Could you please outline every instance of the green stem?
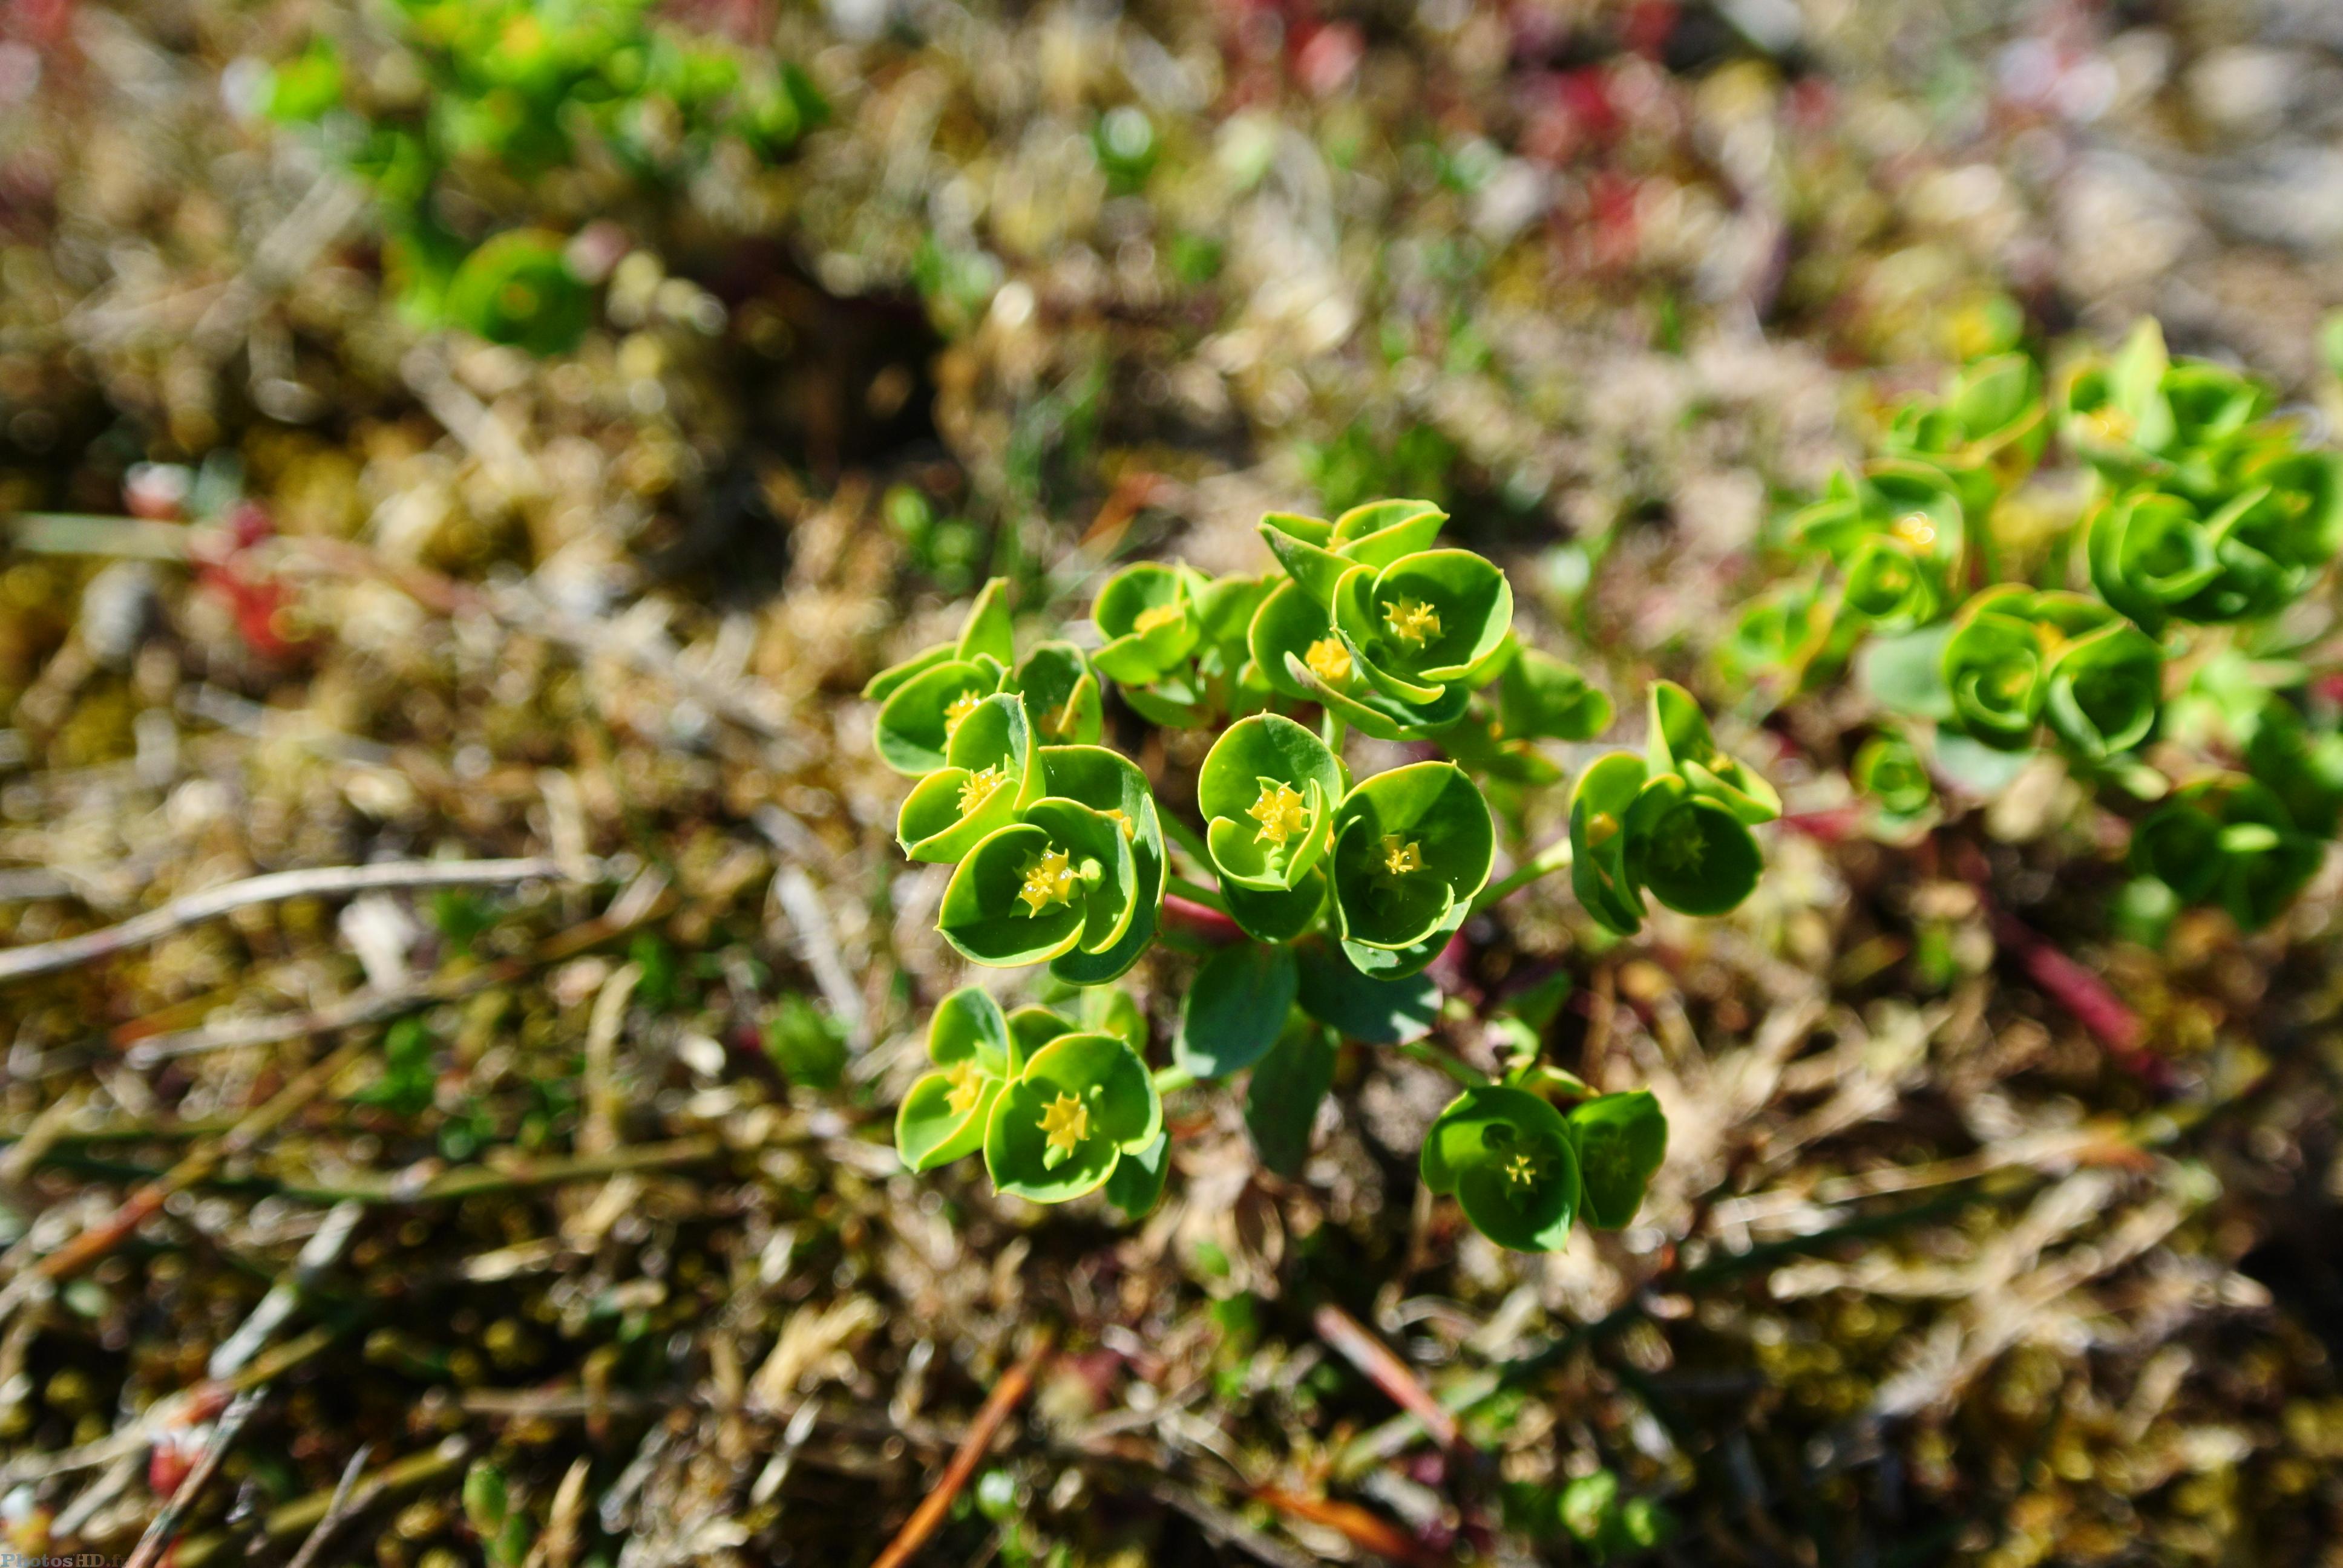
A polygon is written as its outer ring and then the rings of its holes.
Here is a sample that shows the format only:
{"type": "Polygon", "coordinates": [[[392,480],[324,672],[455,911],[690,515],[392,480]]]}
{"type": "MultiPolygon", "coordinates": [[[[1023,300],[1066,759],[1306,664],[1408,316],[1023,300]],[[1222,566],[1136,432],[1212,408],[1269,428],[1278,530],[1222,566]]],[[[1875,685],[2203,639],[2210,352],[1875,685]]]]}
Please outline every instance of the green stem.
{"type": "Polygon", "coordinates": [[[1474,900],[1473,909],[1476,913],[1491,907],[1522,886],[1544,876],[1570,867],[1573,861],[1573,848],[1570,839],[1565,835],[1502,879],[1486,887],[1474,900]]]}
{"type": "Polygon", "coordinates": [[[1167,1066],[1154,1070],[1151,1075],[1153,1085],[1159,1095],[1167,1095],[1194,1084],[1197,1081],[1192,1072],[1186,1069],[1176,1066],[1167,1066]]]}
{"type": "Polygon", "coordinates": [[[1167,877],[1166,887],[1169,891],[1225,915],[1228,911],[1225,901],[1219,893],[1198,883],[1176,875],[1167,877]]]}
{"type": "Polygon", "coordinates": [[[1494,1081],[1485,1073],[1447,1052],[1422,1040],[1403,1044],[1398,1048],[1403,1054],[1440,1070],[1465,1087],[1483,1087],[1494,1081]]]}
{"type": "Polygon", "coordinates": [[[1328,748],[1339,759],[1347,734],[1347,722],[1341,717],[1330,709],[1323,712],[1322,722],[1322,738],[1328,748]]]}
{"type": "Polygon", "coordinates": [[[1188,854],[1200,869],[1210,869],[1213,864],[1204,839],[1183,821],[1167,810],[1159,810],[1159,817],[1166,835],[1178,847],[1188,854]]]}

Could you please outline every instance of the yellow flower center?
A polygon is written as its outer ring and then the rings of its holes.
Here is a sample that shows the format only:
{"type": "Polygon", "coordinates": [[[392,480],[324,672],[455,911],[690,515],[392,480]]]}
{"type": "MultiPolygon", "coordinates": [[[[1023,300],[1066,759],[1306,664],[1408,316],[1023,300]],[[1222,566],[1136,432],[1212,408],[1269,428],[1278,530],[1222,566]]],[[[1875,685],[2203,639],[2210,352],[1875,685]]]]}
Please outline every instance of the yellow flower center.
{"type": "Polygon", "coordinates": [[[948,1108],[954,1117],[964,1117],[981,1101],[986,1078],[972,1059],[960,1061],[949,1070],[946,1075],[950,1087],[947,1096],[948,1108]]]}
{"type": "Polygon", "coordinates": [[[945,733],[948,740],[954,735],[960,725],[980,704],[984,698],[976,689],[968,689],[956,697],[945,709],[945,733]]]}
{"type": "Polygon", "coordinates": [[[1261,825],[1255,839],[1281,846],[1308,829],[1309,818],[1304,797],[1285,783],[1262,779],[1259,798],[1246,813],[1261,825]]]}
{"type": "Polygon", "coordinates": [[[1068,904],[1071,901],[1078,878],[1066,851],[1051,847],[1026,867],[1023,884],[1016,897],[1026,905],[1029,917],[1037,916],[1051,905],[1068,904]]]}
{"type": "Polygon", "coordinates": [[[1688,828],[1668,836],[1660,847],[1660,859],[1664,865],[1675,871],[1697,870],[1705,859],[1706,837],[1695,829],[1688,828]]]}
{"type": "Polygon", "coordinates": [[[1384,619],[1392,635],[1411,647],[1420,648],[1442,633],[1441,618],[1436,609],[1423,601],[1402,598],[1383,606],[1384,619]]]}
{"type": "Polygon", "coordinates": [[[2133,421],[2123,410],[2111,404],[2101,407],[2084,417],[2083,423],[2094,434],[2105,439],[2117,441],[2127,440],[2133,432],[2133,421]]]}
{"type": "Polygon", "coordinates": [[[1936,534],[1933,522],[1924,513],[1913,512],[1905,515],[1896,521],[1892,531],[1895,537],[1916,548],[1924,548],[1934,543],[1936,534]]]}
{"type": "Polygon", "coordinates": [[[1414,840],[1403,843],[1396,834],[1384,836],[1381,845],[1385,870],[1393,876],[1405,875],[1423,869],[1423,863],[1418,844],[1414,840]]]}
{"type": "Polygon", "coordinates": [[[1039,1124],[1051,1149],[1070,1155],[1088,1135],[1089,1110],[1080,1100],[1061,1091],[1053,1101],[1045,1108],[1039,1124]]]}
{"type": "Polygon", "coordinates": [[[1135,841],[1135,825],[1127,813],[1119,808],[1110,808],[1101,813],[1117,823],[1127,841],[1135,841]]]}
{"type": "Polygon", "coordinates": [[[1509,1184],[1525,1190],[1533,1188],[1540,1178],[1535,1161],[1527,1153],[1516,1153],[1503,1168],[1503,1173],[1509,1184]]]}
{"type": "Polygon", "coordinates": [[[1621,824],[1612,813],[1598,812],[1588,820],[1585,836],[1589,849],[1598,848],[1614,837],[1621,830],[1621,824]]]}
{"type": "Polygon", "coordinates": [[[958,799],[959,812],[963,819],[974,813],[1006,782],[1006,772],[998,765],[992,765],[970,774],[961,784],[958,799]]]}
{"type": "Polygon", "coordinates": [[[1151,607],[1140,612],[1133,621],[1134,630],[1142,635],[1178,621],[1182,612],[1182,607],[1175,602],[1151,607]]]}
{"type": "Polygon", "coordinates": [[[1306,650],[1303,662],[1312,672],[1331,685],[1340,686],[1349,680],[1353,673],[1353,661],[1347,648],[1336,638],[1332,636],[1315,640],[1306,650]]]}

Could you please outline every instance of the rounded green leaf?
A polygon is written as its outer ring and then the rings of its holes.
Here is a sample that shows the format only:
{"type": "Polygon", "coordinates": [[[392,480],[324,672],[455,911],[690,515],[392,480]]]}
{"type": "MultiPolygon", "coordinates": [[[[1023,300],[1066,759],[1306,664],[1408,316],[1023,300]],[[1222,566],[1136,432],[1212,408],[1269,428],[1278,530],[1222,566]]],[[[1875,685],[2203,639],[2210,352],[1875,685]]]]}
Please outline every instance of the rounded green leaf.
{"type": "Polygon", "coordinates": [[[2159,646],[2133,625],[2117,621],[2063,644],[2053,656],[2046,672],[2043,715],[2052,731],[2082,756],[2098,762],[2145,741],[2157,721],[2161,705],[2163,662],[2159,646]]]}
{"type": "Polygon", "coordinates": [[[1574,790],[1570,810],[1570,833],[1573,848],[1572,878],[1574,892],[1589,915],[1618,936],[1632,935],[1641,929],[1642,920],[1641,890],[1628,870],[1624,822],[1648,777],[1644,759],[1625,752],[1614,752],[1598,759],[1583,772],[1574,790]]]}
{"type": "Polygon", "coordinates": [[[1222,879],[1267,892],[1291,890],[1322,855],[1330,840],[1333,809],[1344,790],[1342,765],[1316,733],[1287,718],[1267,714],[1246,718],[1231,726],[1214,744],[1198,773],[1198,807],[1206,819],[1208,847],[1222,879]]]}
{"type": "Polygon", "coordinates": [[[1243,942],[1216,950],[1200,966],[1184,1000],[1180,1030],[1174,1043],[1173,1062],[1202,1079],[1218,1078],[1252,1066],[1270,1050],[1285,1026],[1297,988],[1294,957],[1290,948],[1243,942]]]}
{"type": "Polygon", "coordinates": [[[1039,645],[1015,670],[1014,683],[1027,699],[1027,708],[1039,739],[1050,744],[1096,745],[1103,731],[1103,706],[1100,682],[1086,656],[1071,642],[1054,641],[1039,645]]]}
{"type": "Polygon", "coordinates": [[[1395,949],[1373,946],[1342,938],[1341,950],[1348,962],[1363,975],[1378,981],[1402,980],[1420,974],[1444,950],[1471,912],[1469,903],[1458,902],[1426,936],[1414,942],[1395,949]]]}
{"type": "Polygon", "coordinates": [[[900,1106],[896,1124],[896,1145],[906,1170],[924,1173],[975,1151],[982,1143],[990,1110],[1003,1086],[1001,1079],[983,1072],[971,1059],[949,1070],[926,1073],[914,1083],[900,1106]]]}
{"type": "Polygon", "coordinates": [[[1391,769],[1363,781],[1345,797],[1337,814],[1332,874],[1338,922],[1343,938],[1364,946],[1397,950],[1423,942],[1460,906],[1466,906],[1487,880],[1493,855],[1493,827],[1485,800],[1469,778],[1452,762],[1424,762],[1391,769]]]}
{"type": "Polygon", "coordinates": [[[1616,1231],[1633,1221],[1650,1181],[1665,1157],[1667,1121],[1654,1097],[1647,1090],[1598,1096],[1575,1106],[1565,1120],[1576,1143],[1584,1214],[1591,1227],[1616,1231]]]}
{"type": "Polygon", "coordinates": [[[1292,656],[1338,689],[1347,690],[1357,680],[1350,652],[1334,634],[1328,611],[1294,581],[1280,583],[1259,603],[1247,631],[1249,654],[1275,690],[1290,698],[1311,700],[1315,693],[1286,670],[1286,656],[1292,656]]]}
{"type": "Polygon", "coordinates": [[[1161,1104],[1145,1066],[1124,1042],[1108,1034],[1078,1032],[1061,1037],[1038,1051],[994,1101],[982,1142],[988,1169],[1000,1190],[1037,1201],[1064,1201],[1095,1189],[1106,1181],[1124,1152],[1144,1151],[1162,1131],[1161,1104]]]}
{"type": "Polygon", "coordinates": [[[1022,1072],[1021,1064],[1045,1046],[1064,1036],[1080,1031],[1078,1024],[1051,1009],[1038,1005],[1026,1005],[1007,1014],[1006,1026],[1013,1044],[1012,1058],[1018,1065],[1011,1078],[1022,1072]]]}
{"type": "Polygon", "coordinates": [[[1013,662],[1012,623],[1007,599],[1008,579],[1002,577],[990,578],[972,601],[955,648],[955,657],[968,662],[982,657],[1004,667],[1013,662]]]}
{"type": "MultiPolygon", "coordinates": [[[[1385,740],[1423,739],[1458,722],[1469,709],[1473,689],[1462,682],[1447,687],[1437,699],[1422,705],[1397,699],[1355,678],[1346,689],[1331,683],[1299,657],[1289,651],[1284,657],[1287,677],[1329,710],[1364,735],[1385,740]]],[[[1353,646],[1345,639],[1342,650],[1351,656],[1354,670],[1363,668],[1353,646]]]]}
{"type": "Polygon", "coordinates": [[[593,307],[591,290],[569,269],[563,237],[544,230],[524,229],[496,235],[473,250],[458,267],[446,294],[448,317],[484,339],[519,347],[538,357],[564,353],[576,346],[590,323],[593,307]]]}
{"type": "Polygon", "coordinates": [[[1935,799],[1934,787],[1923,758],[1908,738],[1900,732],[1885,731],[1869,737],[1856,752],[1848,773],[1856,789],[1893,817],[1910,818],[1925,811],[1935,799]]]}
{"type": "Polygon", "coordinates": [[[1613,703],[1605,694],[1588,684],[1575,667],[1531,648],[1521,648],[1503,670],[1499,689],[1499,711],[1503,737],[1509,739],[1556,739],[1570,741],[1585,741],[1609,729],[1614,718],[1613,703]]]}
{"type": "Polygon", "coordinates": [[[910,658],[881,670],[867,682],[860,694],[867,700],[882,701],[911,678],[955,657],[954,644],[941,643],[931,646],[910,658]]]}
{"type": "Polygon", "coordinates": [[[2086,524],[2085,544],[2093,587],[2107,603],[2151,635],[2159,634],[2177,608],[2188,603],[2221,578],[2222,568],[2212,537],[2190,502],[2177,496],[2145,489],[2116,497],[2095,512],[2086,524]]]}
{"type": "Polygon", "coordinates": [[[980,987],[970,986],[957,989],[941,1000],[930,1018],[926,1048],[931,1063],[948,1069],[970,1060],[988,1074],[1000,1079],[1014,1075],[1021,1057],[1000,1004],[980,987]]]}
{"type": "Polygon", "coordinates": [[[1140,894],[1131,838],[1117,820],[1076,801],[1046,796],[1026,809],[1022,820],[1045,831],[1051,842],[1067,855],[1074,879],[1073,898],[1083,912],[1083,928],[1077,945],[1082,952],[1095,954],[1110,950],[1122,937],[1134,919],[1140,894]]]}
{"type": "MultiPolygon", "coordinates": [[[[1495,565],[1472,551],[1436,548],[1402,557],[1375,574],[1371,585],[1353,587],[1356,578],[1346,578],[1335,595],[1333,608],[1338,628],[1371,657],[1370,680],[1378,668],[1407,682],[1437,687],[1462,680],[1497,653],[1512,627],[1513,598],[1509,581],[1495,565]]],[[[1400,691],[1413,702],[1428,699],[1400,691]]]]}
{"type": "Polygon", "coordinates": [[[976,845],[956,869],[941,901],[938,926],[950,946],[973,961],[1000,968],[1045,961],[1074,947],[1084,934],[1086,906],[1079,892],[1080,873],[1068,846],[1053,843],[1049,833],[1038,826],[1020,822],[999,829],[976,845]]]}
{"type": "Polygon", "coordinates": [[[1342,946],[1315,940],[1296,946],[1297,1001],[1304,1012],[1345,1037],[1370,1044],[1393,1045],[1410,1043],[1428,1034],[1440,1011],[1443,998],[1435,982],[1419,974],[1395,979],[1372,979],[1351,962],[1342,946]]]}
{"type": "Polygon", "coordinates": [[[1135,1151],[1125,1151],[1104,1183],[1104,1195],[1126,1224],[1146,1217],[1159,1204],[1169,1173],[1169,1132],[1160,1132],[1152,1142],[1135,1151]]]}
{"type": "Polygon", "coordinates": [[[1353,508],[1335,519],[1331,535],[1331,545],[1352,562],[1379,569],[1407,556],[1428,550],[1449,515],[1433,502],[1417,499],[1388,499],[1353,508]]]}
{"type": "Polygon", "coordinates": [[[1698,793],[1675,775],[1663,775],[1646,781],[1623,819],[1626,866],[1630,878],[1673,910],[1697,916],[1718,916],[1738,906],[1755,888],[1762,869],[1762,856],[1753,835],[1743,820],[1715,799],[1698,793]]]}
{"type": "Polygon", "coordinates": [[[1647,765],[1652,775],[1676,772],[1699,793],[1715,799],[1745,823],[1756,826],[1779,816],[1780,799],[1767,779],[1717,748],[1710,726],[1696,699],[1685,689],[1672,681],[1659,680],[1650,684],[1647,765]]]}
{"type": "Polygon", "coordinates": [[[1453,1193],[1473,1228],[1502,1246],[1523,1251],[1554,1251],[1565,1245],[1581,1194],[1575,1146],[1567,1123],[1550,1103],[1526,1091],[1500,1086],[1469,1088],[1444,1110],[1427,1131],[1421,1155],[1422,1179],[1436,1193],[1453,1193]]]}
{"type": "Polygon", "coordinates": [[[1019,789],[999,767],[978,772],[947,766],[927,775],[908,793],[899,813],[898,839],[908,859],[946,864],[957,863],[981,839],[1015,819],[1019,789]]]}
{"type": "Polygon", "coordinates": [[[1140,562],[1117,572],[1099,592],[1091,614],[1105,643],[1092,658],[1098,668],[1111,678],[1129,685],[1145,685],[1171,672],[1194,648],[1202,632],[1191,599],[1192,574],[1161,562],[1140,562]]]}
{"type": "Polygon", "coordinates": [[[1337,1052],[1329,1032],[1305,1015],[1293,1015],[1272,1049],[1255,1066],[1247,1087],[1243,1117],[1262,1165],[1290,1178],[1298,1175],[1307,1157],[1316,1112],[1332,1085],[1337,1052]]]}
{"type": "Polygon", "coordinates": [[[1311,868],[1293,889],[1265,891],[1250,888],[1232,880],[1223,880],[1219,889],[1232,919],[1256,942],[1281,943],[1295,940],[1314,926],[1326,902],[1329,884],[1323,863],[1311,868]]]}

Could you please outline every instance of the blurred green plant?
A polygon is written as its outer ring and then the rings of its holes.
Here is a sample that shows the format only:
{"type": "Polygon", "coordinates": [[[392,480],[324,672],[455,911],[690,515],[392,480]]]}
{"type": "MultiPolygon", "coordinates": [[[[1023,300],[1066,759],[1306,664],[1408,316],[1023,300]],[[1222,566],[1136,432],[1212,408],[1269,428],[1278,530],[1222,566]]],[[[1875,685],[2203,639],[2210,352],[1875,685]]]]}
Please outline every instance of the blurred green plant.
{"type": "MultiPolygon", "coordinates": [[[[1095,651],[1053,633],[1019,655],[1004,578],[980,592],[957,636],[872,678],[878,754],[915,782],[900,809],[898,839],[910,859],[953,866],[937,916],[944,940],[973,963],[1047,967],[1056,995],[1076,1006],[1004,1009],[975,986],[944,998],[929,1025],[929,1063],[898,1113],[898,1151],[915,1172],[980,1152],[998,1189],[1050,1203],[1099,1191],[1128,1215],[1153,1207],[1169,1171],[1164,1088],[1252,1071],[1245,1117],[1266,1162],[1295,1169],[1333,1074],[1336,1037],[1404,1048],[1423,1040],[1441,1005],[1425,971],[1474,910],[1531,879],[1569,867],[1586,912],[1615,934],[1640,929],[1645,894],[1686,913],[1722,914],[1753,890],[1762,860],[1751,829],[1778,810],[1771,787],[1722,750],[1690,693],[1665,682],[1652,688],[1647,751],[1604,756],[1580,779],[1566,839],[1493,885],[1496,821],[1480,779],[1519,790],[1561,779],[1538,740],[1587,740],[1612,723],[1612,705],[1572,668],[1519,643],[1506,576],[1478,554],[1437,544],[1447,514],[1425,500],[1356,506],[1333,520],[1271,513],[1260,528],[1282,570],[1209,578],[1183,565],[1140,561],[1107,579],[1091,606],[1095,651]],[[1185,997],[1171,1068],[1150,1073],[1144,1018],[1120,982],[1162,934],[1169,892],[1214,928],[1185,997]],[[1161,729],[1217,731],[1196,775],[1193,826],[1161,808],[1137,763],[1104,742],[1108,683],[1139,719],[1161,729]],[[1351,731],[1446,751],[1354,779],[1343,752],[1351,731]],[[1172,873],[1175,848],[1213,888],[1172,873]]],[[[1473,1082],[1440,1118],[1423,1147],[1423,1178],[1493,1241],[1527,1251],[1559,1249],[1576,1222],[1612,1229],[1629,1222],[1665,1149],[1665,1120],[1648,1093],[1599,1095],[1539,1062],[1534,1028],[1500,1081],[1473,1082]]]]}
{"type": "MultiPolygon", "coordinates": [[[[1729,673],[1790,699],[1834,683],[1851,667],[1885,719],[1852,759],[1851,778],[1889,833],[1910,832],[1940,809],[1933,775],[1989,797],[2015,779],[2024,757],[2053,750],[2105,799],[2135,815],[2133,866],[2181,903],[2218,905],[2247,930],[2268,924],[2307,883],[2343,811],[2343,746],[2333,696],[2318,683],[2329,620],[2312,601],[2343,541],[2343,457],[2308,447],[2300,420],[2278,410],[2269,387],[2231,367],[2169,356],[2157,324],[2144,320],[2113,357],[2086,357],[2046,387],[2040,367],[2024,353],[1994,352],[1958,371],[1937,397],[1915,398],[1894,412],[1872,460],[1841,474],[1785,528],[1788,572],[1745,610],[1720,656],[1729,673]],[[2075,458],[2088,473],[2088,494],[2075,521],[2042,528],[2022,487],[2049,455],[2075,458]]],[[[2124,924],[2148,931],[2163,901],[2141,893],[2126,900],[2124,924]]]]}
{"type": "Polygon", "coordinates": [[[375,192],[386,232],[385,266],[407,317],[423,327],[454,327],[546,357],[574,347],[592,319],[592,289],[570,261],[567,217],[546,194],[585,169],[615,173],[628,187],[649,195],[676,186],[707,166],[719,141],[733,138],[767,163],[785,157],[829,110],[803,71],[762,51],[687,31],[648,0],[396,0],[381,11],[389,39],[317,34],[272,70],[261,105],[275,120],[312,126],[375,192]]]}

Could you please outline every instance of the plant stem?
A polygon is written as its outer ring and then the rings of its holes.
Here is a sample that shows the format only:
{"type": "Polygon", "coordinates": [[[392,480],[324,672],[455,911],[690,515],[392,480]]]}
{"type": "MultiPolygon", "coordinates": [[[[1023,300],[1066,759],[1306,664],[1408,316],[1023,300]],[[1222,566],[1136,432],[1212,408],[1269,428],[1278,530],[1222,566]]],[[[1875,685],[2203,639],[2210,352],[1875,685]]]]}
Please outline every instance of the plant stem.
{"type": "Polygon", "coordinates": [[[1151,1079],[1159,1095],[1166,1095],[1194,1084],[1197,1081],[1192,1070],[1177,1066],[1166,1066],[1153,1070],[1151,1079]]]}
{"type": "Polygon", "coordinates": [[[1347,722],[1331,709],[1323,712],[1322,722],[1322,738],[1328,748],[1339,759],[1347,734],[1347,722]]]}
{"type": "Polygon", "coordinates": [[[1544,876],[1569,867],[1574,860],[1571,839],[1566,836],[1551,844],[1503,879],[1488,886],[1475,898],[1473,907],[1475,913],[1491,907],[1522,886],[1544,876]]]}
{"type": "Polygon", "coordinates": [[[1490,1076],[1452,1054],[1419,1040],[1398,1047],[1402,1053],[1438,1070],[1465,1087],[1483,1087],[1493,1081],[1490,1076]]]}
{"type": "Polygon", "coordinates": [[[1218,892],[1177,875],[1167,877],[1167,890],[1224,915],[1228,912],[1225,901],[1218,892]]]}

